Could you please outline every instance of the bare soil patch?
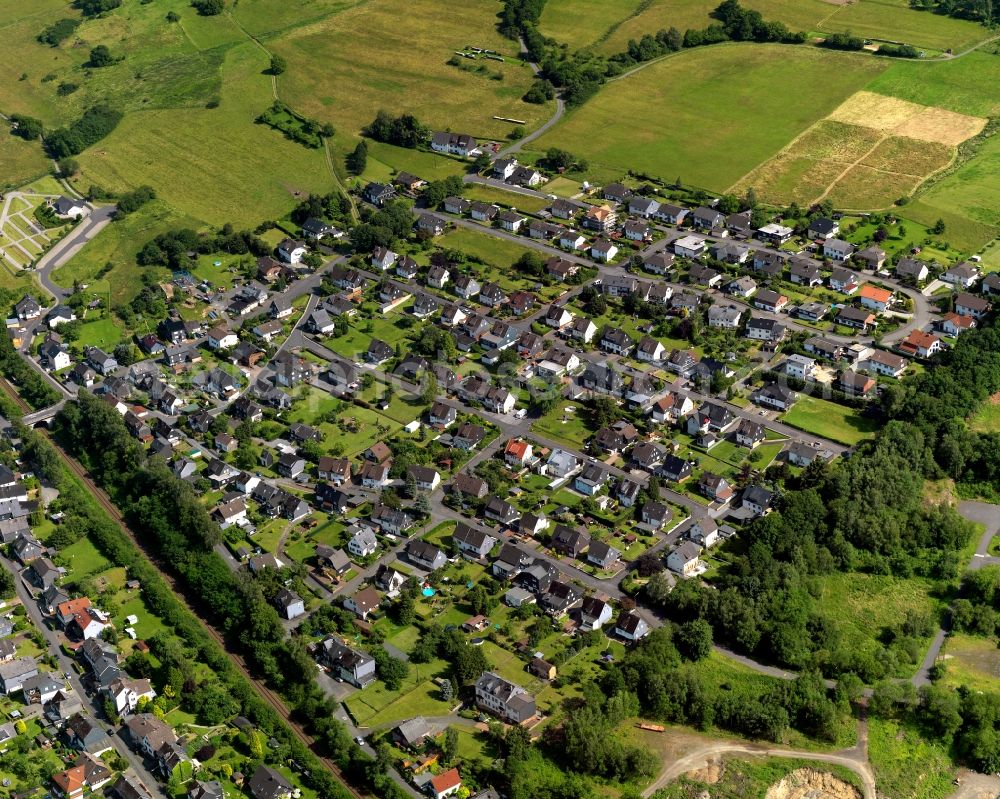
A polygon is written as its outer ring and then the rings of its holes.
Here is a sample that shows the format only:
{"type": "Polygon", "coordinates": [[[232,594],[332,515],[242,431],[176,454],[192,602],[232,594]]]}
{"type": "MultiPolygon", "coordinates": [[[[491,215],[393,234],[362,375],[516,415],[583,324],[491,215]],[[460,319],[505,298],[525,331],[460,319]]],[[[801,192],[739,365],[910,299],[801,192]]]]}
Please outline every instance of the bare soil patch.
{"type": "Polygon", "coordinates": [[[802,768],[795,771],[769,788],[764,799],[862,799],[859,791],[853,786],[827,772],[809,768],[802,768]]]}
{"type": "Polygon", "coordinates": [[[982,131],[987,121],[986,119],[953,112],[935,107],[927,107],[919,113],[900,124],[894,131],[897,135],[928,142],[935,142],[954,147],[982,131]]]}

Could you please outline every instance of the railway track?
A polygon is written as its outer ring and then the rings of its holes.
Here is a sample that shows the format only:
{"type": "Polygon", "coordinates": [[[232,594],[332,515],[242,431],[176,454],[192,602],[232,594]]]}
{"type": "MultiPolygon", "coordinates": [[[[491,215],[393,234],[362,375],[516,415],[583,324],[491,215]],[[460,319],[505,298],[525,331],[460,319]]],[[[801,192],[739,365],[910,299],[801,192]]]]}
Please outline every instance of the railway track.
{"type": "MultiPolygon", "coordinates": [[[[374,799],[373,795],[361,793],[348,783],[339,767],[328,757],[320,753],[318,742],[303,729],[301,725],[292,718],[290,710],[279,695],[250,672],[243,657],[229,648],[220,632],[212,625],[206,622],[191,606],[184,595],[179,589],[175,578],[156,556],[149,552],[127,524],[122,514],[103,489],[94,482],[82,465],[59,446],[47,429],[43,428],[38,430],[51,444],[71,473],[84,483],[98,503],[142,554],[162,575],[176,598],[198,621],[207,634],[223,649],[262,699],[276,711],[299,741],[309,749],[355,799],[374,799]]],[[[26,413],[32,410],[18,394],[14,386],[4,377],[0,376],[0,386],[18,405],[26,413]]]]}

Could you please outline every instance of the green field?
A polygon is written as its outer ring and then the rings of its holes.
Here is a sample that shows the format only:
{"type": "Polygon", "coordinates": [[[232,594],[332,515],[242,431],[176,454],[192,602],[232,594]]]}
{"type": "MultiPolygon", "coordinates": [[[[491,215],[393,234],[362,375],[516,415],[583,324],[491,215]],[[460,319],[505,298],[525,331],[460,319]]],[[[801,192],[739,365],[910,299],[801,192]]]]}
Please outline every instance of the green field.
{"type": "Polygon", "coordinates": [[[161,280],[170,274],[167,270],[154,267],[139,267],[135,262],[135,255],[146,243],[160,233],[173,228],[196,225],[195,221],[176,213],[164,202],[158,200],[145,205],[137,212],[107,226],[69,261],[53,273],[53,280],[59,285],[70,289],[76,281],[88,284],[90,290],[106,299],[110,290],[113,305],[130,300],[142,287],[142,273],[152,270],[161,280]],[[94,277],[109,262],[114,266],[106,277],[95,282],[94,277]]]}
{"type": "Polygon", "coordinates": [[[875,434],[879,425],[874,420],[863,417],[854,410],[832,402],[814,397],[802,396],[782,418],[785,423],[809,433],[848,445],[853,445],[875,434]]]}
{"type": "Polygon", "coordinates": [[[1000,404],[989,401],[985,401],[969,421],[970,428],[977,432],[1000,432],[1000,404]]]}
{"type": "MultiPolygon", "coordinates": [[[[795,31],[814,32],[818,34],[848,31],[867,38],[903,41],[932,50],[963,49],[988,38],[989,32],[977,23],[910,9],[904,0],[863,0],[842,4],[811,0],[744,0],[743,5],[759,12],[768,20],[782,21],[795,31]]],[[[604,55],[625,51],[629,41],[673,26],[682,32],[689,28],[701,29],[712,23],[711,12],[720,4],[715,0],[649,0],[638,5],[636,14],[630,2],[606,3],[617,11],[617,19],[607,26],[594,49],[604,55]]],[[[590,13],[580,25],[596,38],[600,33],[594,33],[599,18],[590,13]]],[[[562,41],[573,41],[559,37],[554,20],[546,30],[545,23],[549,13],[547,7],[542,19],[544,32],[562,41]]],[[[570,23],[564,21],[560,27],[568,27],[570,23]]]]}
{"type": "Polygon", "coordinates": [[[230,222],[238,226],[253,226],[261,220],[283,215],[293,205],[295,193],[326,193],[335,186],[321,150],[311,150],[290,141],[269,127],[253,124],[253,119],[270,104],[270,78],[262,73],[269,63],[266,55],[249,42],[228,50],[223,66],[219,108],[181,108],[130,113],[111,135],[79,158],[83,171],[75,184],[84,191],[93,181],[116,190],[145,183],[153,186],[165,201],[183,214],[214,224],[230,222]]]}
{"type": "Polygon", "coordinates": [[[948,226],[944,238],[963,250],[978,249],[995,237],[1000,229],[1000,138],[994,135],[986,140],[976,156],[929,188],[919,196],[919,201],[906,209],[906,215],[922,223],[932,225],[937,218],[944,218],[948,226]]]}
{"type": "Polygon", "coordinates": [[[975,691],[996,692],[1000,683],[1000,655],[995,640],[978,636],[952,632],[947,639],[939,662],[945,666],[945,675],[941,683],[951,687],[965,686],[975,691]]]}
{"type": "Polygon", "coordinates": [[[51,167],[40,145],[34,142],[27,142],[16,136],[8,135],[5,128],[0,128],[0,190],[15,188],[32,179],[47,172],[51,167]]]}
{"type": "Polygon", "coordinates": [[[775,45],[762,46],[732,44],[683,52],[602,88],[586,105],[570,113],[560,124],[531,145],[539,151],[555,145],[588,158],[591,164],[623,172],[630,169],[672,180],[679,174],[683,182],[721,190],[732,184],[774,154],[875,76],[886,65],[870,57],[775,45]]]}
{"type": "MultiPolygon", "coordinates": [[[[829,615],[845,637],[845,645],[853,651],[877,653],[882,647],[876,638],[882,629],[897,627],[905,618],[907,612],[912,611],[938,618],[943,609],[943,603],[931,597],[935,588],[930,582],[917,578],[904,578],[856,573],[846,574],[826,575],[818,580],[817,609],[837,609],[829,615]]],[[[903,665],[897,676],[909,676],[914,667],[903,665]]]]}
{"type": "Polygon", "coordinates": [[[600,42],[611,35],[621,24],[635,15],[647,4],[641,0],[549,0],[545,5],[539,24],[539,31],[576,50],[600,42]]]}
{"type": "Polygon", "coordinates": [[[954,789],[951,783],[955,772],[948,751],[941,744],[929,742],[922,738],[915,729],[891,721],[869,718],[869,760],[874,770],[880,796],[890,799],[938,799],[952,793],[954,789]]]}
{"type": "Polygon", "coordinates": [[[983,117],[993,116],[1000,112],[1000,60],[997,56],[983,52],[975,52],[955,60],[923,63],[903,60],[894,62],[865,88],[870,91],[930,106],[936,106],[960,113],[983,117]]]}
{"type": "Polygon", "coordinates": [[[532,428],[541,434],[566,444],[575,449],[581,449],[586,441],[591,437],[592,432],[585,421],[586,411],[582,406],[576,403],[560,401],[549,412],[533,423],[532,428]],[[574,408],[575,412],[566,412],[566,408],[574,408]]]}
{"type": "Polygon", "coordinates": [[[457,228],[436,239],[434,243],[443,248],[460,250],[471,256],[475,256],[487,264],[501,269],[506,270],[528,250],[510,241],[493,237],[486,233],[481,233],[465,228],[457,228]]]}
{"type": "Polygon", "coordinates": [[[517,44],[500,37],[495,27],[498,5],[490,0],[465,0],[459,13],[444,12],[440,4],[429,0],[377,0],[349,9],[314,24],[298,28],[268,41],[267,46],[287,58],[289,69],[278,81],[280,95],[299,111],[353,135],[370,122],[380,108],[395,114],[411,111],[429,126],[465,132],[478,137],[506,137],[513,125],[492,119],[496,115],[524,120],[531,129],[551,114],[551,104],[533,106],[520,100],[534,78],[528,67],[516,59],[517,44]],[[454,52],[468,45],[494,49],[514,58],[505,62],[482,60],[488,74],[477,74],[446,64],[454,52]],[[502,73],[502,81],[490,76],[502,73]]]}

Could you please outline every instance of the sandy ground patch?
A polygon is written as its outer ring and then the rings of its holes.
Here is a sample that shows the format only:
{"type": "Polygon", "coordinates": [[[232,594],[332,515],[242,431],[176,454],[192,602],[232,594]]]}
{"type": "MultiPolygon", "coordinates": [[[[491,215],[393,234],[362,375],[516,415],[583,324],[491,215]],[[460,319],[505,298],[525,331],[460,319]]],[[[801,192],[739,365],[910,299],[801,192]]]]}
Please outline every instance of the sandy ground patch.
{"type": "Polygon", "coordinates": [[[768,789],[764,799],[860,799],[860,793],[856,788],[827,772],[809,768],[801,768],[793,772],[768,789]]]}
{"type": "Polygon", "coordinates": [[[829,115],[828,119],[880,130],[889,133],[905,122],[923,111],[926,107],[915,103],[866,91],[860,91],[850,96],[829,115]]]}
{"type": "Polygon", "coordinates": [[[898,135],[920,140],[955,146],[981,132],[986,124],[987,119],[965,115],[934,107],[926,107],[919,113],[900,124],[894,131],[898,135]]]}

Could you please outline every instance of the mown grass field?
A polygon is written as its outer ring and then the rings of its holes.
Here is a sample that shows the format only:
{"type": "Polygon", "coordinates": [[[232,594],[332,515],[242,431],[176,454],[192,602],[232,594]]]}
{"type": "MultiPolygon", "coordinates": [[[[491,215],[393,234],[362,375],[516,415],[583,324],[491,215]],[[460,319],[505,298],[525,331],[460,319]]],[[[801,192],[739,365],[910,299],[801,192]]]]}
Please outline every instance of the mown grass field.
{"type": "Polygon", "coordinates": [[[866,87],[870,91],[930,106],[934,106],[974,116],[987,117],[1000,113],[1000,88],[996,85],[1000,77],[1000,57],[984,52],[974,52],[955,60],[934,62],[895,61],[866,87]]]}
{"type": "Polygon", "coordinates": [[[382,108],[394,114],[412,112],[431,127],[458,130],[480,137],[506,137],[514,125],[492,119],[498,115],[524,120],[531,129],[551,114],[551,104],[533,106],[520,100],[533,78],[529,68],[516,59],[518,45],[499,36],[495,28],[498,6],[490,0],[468,0],[462,4],[460,13],[443,13],[441,4],[425,0],[376,0],[342,12],[317,23],[288,32],[267,42],[267,46],[288,59],[289,70],[278,79],[280,95],[299,111],[335,126],[349,136],[358,133],[382,108]],[[490,74],[503,74],[502,81],[447,65],[454,52],[468,45],[494,49],[514,58],[505,62],[483,61],[490,74]]]}
{"type": "Polygon", "coordinates": [[[885,68],[885,64],[867,56],[825,52],[808,48],[731,44],[687,51],[652,65],[627,78],[607,84],[593,99],[531,145],[539,151],[555,145],[584,156],[593,164],[624,172],[629,168],[672,180],[679,175],[686,183],[722,190],[770,157],[885,68]]]}
{"type": "Polygon", "coordinates": [[[545,35],[567,44],[574,49],[578,49],[601,42],[602,38],[640,11],[644,3],[639,0],[550,0],[545,5],[539,24],[539,30],[545,35]]]}
{"type": "Polygon", "coordinates": [[[495,238],[486,233],[481,233],[465,228],[457,228],[434,240],[436,245],[446,249],[456,249],[481,259],[485,263],[500,269],[506,270],[528,250],[510,241],[495,238]]]}
{"type": "Polygon", "coordinates": [[[0,129],[0,190],[12,189],[47,172],[51,166],[39,144],[34,142],[27,142],[20,138],[7,134],[6,129],[0,129]]]}
{"type": "Polygon", "coordinates": [[[854,410],[830,401],[803,395],[782,418],[785,423],[809,433],[848,445],[853,445],[874,435],[878,428],[877,422],[861,416],[854,410]]]}
{"type": "Polygon", "coordinates": [[[944,238],[967,250],[977,249],[996,236],[1000,226],[1000,137],[992,136],[985,141],[977,155],[919,195],[919,201],[906,209],[906,216],[931,226],[937,218],[944,218],[948,226],[944,238]]]}
{"type": "MultiPolygon", "coordinates": [[[[865,0],[843,5],[817,0],[746,0],[742,5],[760,12],[768,20],[782,21],[792,29],[820,34],[850,30],[855,34],[869,38],[902,41],[933,50],[962,49],[985,39],[989,36],[985,28],[975,23],[910,9],[904,0],[865,0]]],[[[711,13],[719,4],[716,0],[653,0],[635,7],[629,2],[606,3],[618,12],[617,24],[606,27],[595,48],[598,52],[609,54],[625,51],[629,40],[673,26],[683,33],[688,28],[703,28],[712,22],[711,13]]],[[[563,41],[556,32],[561,26],[552,21],[546,29],[543,15],[543,31],[563,41]]]]}

